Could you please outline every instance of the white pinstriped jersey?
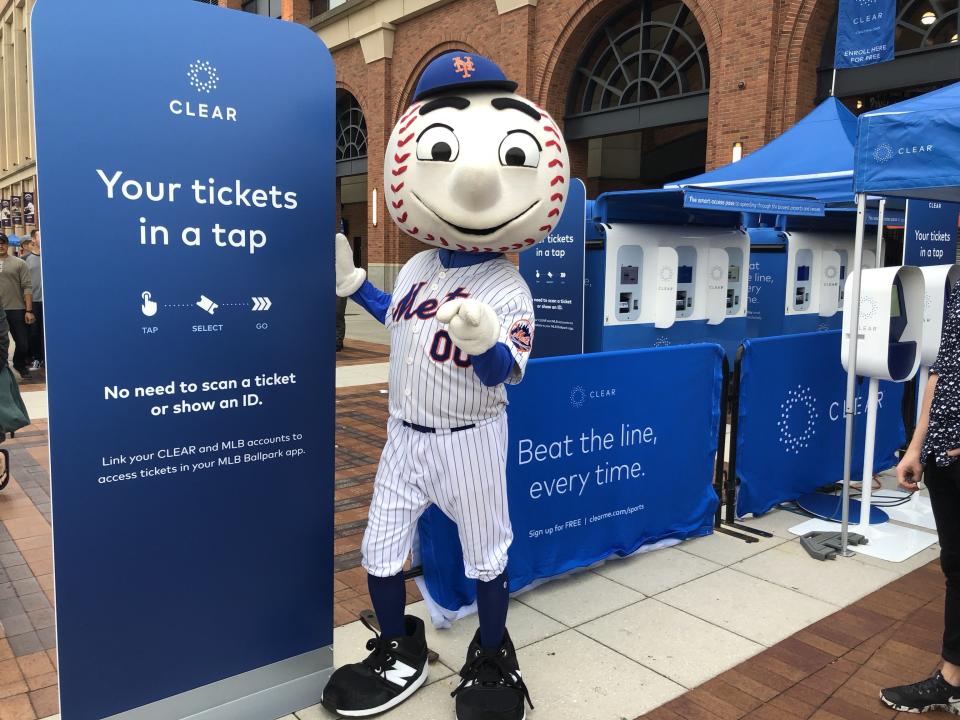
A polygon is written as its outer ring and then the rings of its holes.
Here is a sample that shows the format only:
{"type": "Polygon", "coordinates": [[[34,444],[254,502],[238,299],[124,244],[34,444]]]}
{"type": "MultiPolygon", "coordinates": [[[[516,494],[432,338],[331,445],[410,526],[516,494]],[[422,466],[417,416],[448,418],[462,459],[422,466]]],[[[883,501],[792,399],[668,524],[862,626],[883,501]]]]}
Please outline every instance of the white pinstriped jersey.
{"type": "Polygon", "coordinates": [[[503,413],[508,401],[503,385],[488,387],[482,384],[473,370],[469,356],[454,345],[443,325],[435,317],[438,306],[449,299],[468,297],[486,303],[493,308],[501,322],[499,341],[508,345],[514,360],[514,367],[506,382],[515,383],[521,381],[532,344],[534,324],[533,302],[528,286],[512,263],[503,257],[460,268],[444,268],[439,258],[439,248],[418,253],[400,269],[385,322],[391,333],[389,409],[392,417],[431,428],[455,428],[493,418],[503,413]]]}

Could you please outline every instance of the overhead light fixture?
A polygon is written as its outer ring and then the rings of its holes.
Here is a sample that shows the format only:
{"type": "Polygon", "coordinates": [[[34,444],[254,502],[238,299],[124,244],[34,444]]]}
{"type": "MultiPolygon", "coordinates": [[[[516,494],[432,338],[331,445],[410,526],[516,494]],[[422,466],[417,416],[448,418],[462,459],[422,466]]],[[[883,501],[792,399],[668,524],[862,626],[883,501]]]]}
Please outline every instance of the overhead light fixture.
{"type": "Polygon", "coordinates": [[[932,11],[926,11],[921,17],[921,24],[928,26],[933,25],[937,20],[936,14],[932,11]]]}
{"type": "Polygon", "coordinates": [[[856,102],[856,109],[860,110],[861,109],[863,108],[863,101],[859,99],[856,102]]]}
{"type": "Polygon", "coordinates": [[[376,227],[378,223],[378,204],[377,200],[378,196],[377,190],[375,187],[372,191],[372,223],[373,227],[376,227]]]}
{"type": "Polygon", "coordinates": [[[742,142],[738,141],[733,144],[732,153],[732,162],[737,162],[741,160],[743,155],[743,146],[742,142]]]}
{"type": "Polygon", "coordinates": [[[958,34],[956,33],[951,37],[950,42],[953,43],[957,43],[958,41],[958,34]]]}

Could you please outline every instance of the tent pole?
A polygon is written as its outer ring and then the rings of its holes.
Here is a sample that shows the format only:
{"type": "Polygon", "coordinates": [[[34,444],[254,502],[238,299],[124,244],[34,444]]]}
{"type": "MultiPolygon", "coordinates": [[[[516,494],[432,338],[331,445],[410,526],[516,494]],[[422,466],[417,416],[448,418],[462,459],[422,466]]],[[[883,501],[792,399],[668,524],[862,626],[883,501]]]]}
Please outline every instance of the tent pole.
{"type": "Polygon", "coordinates": [[[845,406],[845,427],[844,468],[842,493],[841,555],[847,557],[854,554],[848,549],[850,483],[853,454],[856,386],[857,372],[857,349],[859,330],[859,319],[862,263],[865,228],[866,194],[857,194],[857,219],[854,254],[850,290],[850,317],[847,325],[850,330],[847,355],[848,361],[847,382],[845,406]]]}
{"type": "Polygon", "coordinates": [[[878,221],[876,241],[876,258],[875,267],[880,268],[884,267],[884,242],[883,235],[884,221],[886,198],[884,197],[880,200],[878,212],[878,221]]]}
{"type": "Polygon", "coordinates": [[[836,81],[837,75],[837,69],[833,67],[831,87],[830,92],[830,96],[833,97],[835,96],[836,81]]]}

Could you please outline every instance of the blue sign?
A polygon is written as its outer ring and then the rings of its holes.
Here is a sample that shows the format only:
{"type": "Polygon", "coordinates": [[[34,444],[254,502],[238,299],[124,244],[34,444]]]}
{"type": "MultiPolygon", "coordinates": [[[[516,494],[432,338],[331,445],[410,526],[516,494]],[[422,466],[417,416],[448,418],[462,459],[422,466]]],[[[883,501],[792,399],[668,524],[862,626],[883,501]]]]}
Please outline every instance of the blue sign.
{"type": "MultiPolygon", "coordinates": [[[[509,390],[508,494],[514,537],[507,565],[512,592],[537,581],[591,565],[612,555],[627,555],[647,544],[666,539],[683,539],[710,534],[717,499],[712,482],[718,431],[723,352],[717,345],[689,345],[681,347],[592,354],[530,361],[524,381],[509,390]]],[[[450,611],[472,604],[476,585],[465,577],[456,526],[433,507],[420,520],[420,550],[427,586],[433,599],[450,611]]]]}
{"type": "Polygon", "coordinates": [[[583,353],[584,333],[585,228],[586,191],[583,181],[572,177],[564,210],[557,224],[542,242],[532,249],[520,254],[520,272],[532,292],[536,322],[534,343],[531,357],[548,357],[583,353]]]}
{"type": "Polygon", "coordinates": [[[921,200],[908,200],[905,227],[903,264],[917,266],[953,264],[957,256],[957,233],[960,216],[960,205],[952,203],[921,200]]]}
{"type": "Polygon", "coordinates": [[[823,202],[813,199],[784,197],[691,188],[686,188],[684,192],[684,208],[721,210],[746,213],[821,217],[825,215],[825,206],[823,202]]]}
{"type": "Polygon", "coordinates": [[[145,3],[126,0],[39,0],[32,18],[40,193],[44,196],[44,277],[61,713],[66,720],[205,717],[275,717],[316,702],[332,662],[333,398],[334,387],[333,318],[334,74],[330,55],[312,32],[301,26],[185,0],[145,3]]]}
{"type": "MultiPolygon", "coordinates": [[[[842,479],[844,454],[846,375],[839,360],[841,331],[822,332],[756,339],[745,342],[741,372],[737,443],[737,475],[740,481],[737,502],[737,515],[764,513],[779,503],[796,499],[800,496],[842,479]]],[[[903,385],[883,382],[880,386],[880,402],[877,423],[875,471],[886,469],[898,463],[894,453],[904,442],[904,429],[901,414],[903,385]]],[[[857,422],[853,473],[858,476],[863,463],[867,385],[864,380],[858,388],[855,410],[861,421],[857,422]]]]}
{"type": "Polygon", "coordinates": [[[896,0],[839,0],[838,19],[834,65],[836,69],[855,68],[894,60],[894,31],[896,24],[896,0]]]}

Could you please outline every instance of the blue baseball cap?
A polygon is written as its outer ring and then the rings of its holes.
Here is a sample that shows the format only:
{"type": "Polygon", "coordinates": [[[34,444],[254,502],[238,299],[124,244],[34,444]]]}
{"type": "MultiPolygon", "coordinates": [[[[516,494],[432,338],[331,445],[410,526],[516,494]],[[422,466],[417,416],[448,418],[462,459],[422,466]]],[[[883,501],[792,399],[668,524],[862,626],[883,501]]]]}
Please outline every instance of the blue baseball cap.
{"type": "Polygon", "coordinates": [[[458,89],[470,89],[491,88],[514,92],[518,83],[507,80],[502,70],[491,60],[483,56],[465,51],[450,51],[439,56],[429,63],[421,75],[414,94],[414,100],[418,101],[430,96],[458,89]]]}

